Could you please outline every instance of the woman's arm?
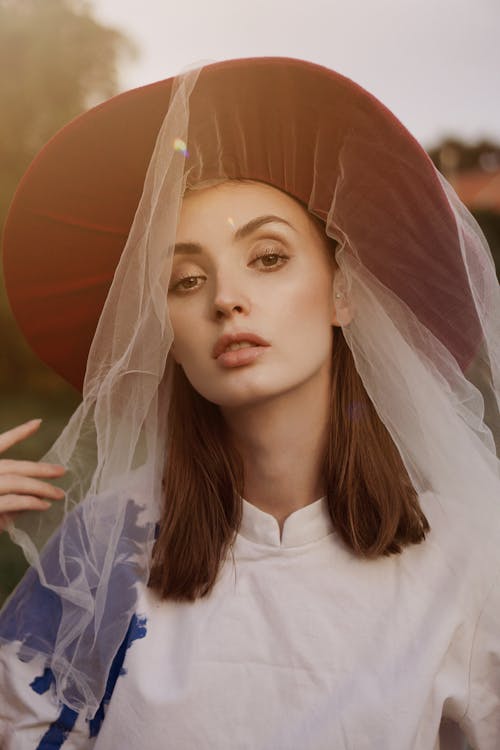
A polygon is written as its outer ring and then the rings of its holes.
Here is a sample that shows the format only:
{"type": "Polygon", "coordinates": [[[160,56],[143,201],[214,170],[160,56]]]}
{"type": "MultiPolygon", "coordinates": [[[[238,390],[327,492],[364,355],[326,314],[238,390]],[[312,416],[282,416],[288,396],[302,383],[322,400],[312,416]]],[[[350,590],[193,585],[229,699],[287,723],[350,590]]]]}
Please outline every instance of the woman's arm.
{"type": "Polygon", "coordinates": [[[477,622],[474,638],[469,671],[469,701],[462,725],[474,750],[498,750],[500,746],[500,573],[499,571],[490,590],[477,622]]]}

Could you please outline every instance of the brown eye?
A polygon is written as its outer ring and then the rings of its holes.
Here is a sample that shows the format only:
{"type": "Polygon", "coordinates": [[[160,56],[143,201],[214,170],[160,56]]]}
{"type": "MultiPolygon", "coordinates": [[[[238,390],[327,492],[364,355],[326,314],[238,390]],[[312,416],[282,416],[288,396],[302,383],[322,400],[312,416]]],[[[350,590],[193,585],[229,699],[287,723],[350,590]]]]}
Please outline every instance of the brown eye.
{"type": "Polygon", "coordinates": [[[280,256],[276,253],[270,253],[262,256],[261,258],[263,265],[267,266],[271,266],[275,265],[278,261],[280,256]]]}
{"type": "Polygon", "coordinates": [[[191,276],[192,277],[187,277],[181,280],[178,285],[179,285],[183,288],[187,289],[192,288],[196,285],[197,277],[191,276]]]}
{"type": "Polygon", "coordinates": [[[178,292],[183,293],[198,288],[199,284],[196,282],[203,277],[195,276],[186,276],[176,281],[178,282],[173,283],[169,290],[171,292],[178,292]]]}
{"type": "Polygon", "coordinates": [[[252,264],[259,262],[263,268],[272,270],[276,269],[284,265],[289,260],[289,256],[281,252],[274,248],[269,248],[253,259],[252,264]]]}

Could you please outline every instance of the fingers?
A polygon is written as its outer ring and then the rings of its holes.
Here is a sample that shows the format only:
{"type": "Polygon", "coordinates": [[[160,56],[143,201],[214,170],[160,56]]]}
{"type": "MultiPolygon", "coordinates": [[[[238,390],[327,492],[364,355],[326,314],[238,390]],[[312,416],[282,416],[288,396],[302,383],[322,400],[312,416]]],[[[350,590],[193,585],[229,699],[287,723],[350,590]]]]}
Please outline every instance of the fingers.
{"type": "Polygon", "coordinates": [[[62,476],[65,472],[65,468],[58,464],[53,464],[37,462],[8,459],[0,459],[0,475],[5,474],[19,474],[27,476],[40,477],[45,477],[49,478],[62,476]]]}
{"type": "MultiPolygon", "coordinates": [[[[31,510],[44,511],[51,507],[51,501],[63,499],[65,495],[64,491],[41,479],[60,478],[65,472],[65,468],[57,464],[7,459],[0,459],[0,532],[2,532],[18,512],[31,510]]],[[[37,431],[41,423],[41,419],[35,419],[0,434],[0,454],[21,441],[27,438],[37,431]]]]}
{"type": "Polygon", "coordinates": [[[65,494],[62,489],[55,487],[48,483],[36,479],[15,474],[2,474],[0,477],[0,512],[3,512],[2,502],[5,497],[13,494],[20,495],[27,495],[36,496],[53,500],[59,500],[63,499],[65,494]]]}
{"type": "Polygon", "coordinates": [[[14,521],[15,517],[19,511],[26,511],[31,510],[40,511],[44,511],[51,507],[51,503],[33,496],[12,494],[0,497],[0,533],[5,530],[9,522],[14,521]]]}
{"type": "Polygon", "coordinates": [[[8,514],[21,511],[32,510],[46,510],[51,507],[51,503],[33,496],[12,494],[8,494],[0,497],[0,514],[8,514]]]}
{"type": "Polygon", "coordinates": [[[42,420],[39,419],[35,419],[13,428],[0,434],[0,454],[14,445],[25,439],[38,430],[42,420]]]}

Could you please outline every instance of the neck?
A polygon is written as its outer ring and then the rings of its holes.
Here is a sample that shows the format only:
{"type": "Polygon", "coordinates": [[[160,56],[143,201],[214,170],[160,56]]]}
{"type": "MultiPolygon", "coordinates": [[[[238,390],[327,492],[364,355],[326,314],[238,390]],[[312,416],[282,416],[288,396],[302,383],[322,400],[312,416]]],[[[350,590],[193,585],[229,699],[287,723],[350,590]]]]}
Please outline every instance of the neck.
{"type": "Polygon", "coordinates": [[[330,382],[327,376],[319,386],[316,378],[296,390],[255,405],[224,411],[224,416],[235,444],[242,458],[244,467],[244,498],[258,508],[273,515],[282,527],[286,516],[324,496],[324,489],[321,469],[328,432],[330,405],[330,382]]]}

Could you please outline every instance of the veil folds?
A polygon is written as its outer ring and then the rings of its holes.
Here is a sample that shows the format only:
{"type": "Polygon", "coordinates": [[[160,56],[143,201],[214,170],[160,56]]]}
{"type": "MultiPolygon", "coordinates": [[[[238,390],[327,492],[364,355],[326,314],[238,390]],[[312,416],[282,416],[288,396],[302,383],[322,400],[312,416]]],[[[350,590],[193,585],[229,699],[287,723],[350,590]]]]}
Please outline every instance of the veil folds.
{"type": "Polygon", "coordinates": [[[335,258],[339,267],[332,293],[345,320],[343,332],[366,390],[398,448],[416,491],[452,498],[456,513],[468,517],[472,545],[486,534],[498,540],[500,488],[500,294],[491,253],[477,224],[410,134],[383,105],[352,82],[320,66],[282,57],[219,62],[120,96],[82,116],[46,146],[20,185],[5,232],[5,270],[13,308],[34,348],[72,382],[80,386],[86,361],[82,403],[44,460],[67,466],[65,505],[43,514],[26,513],[8,531],[33,566],[0,614],[0,642],[14,642],[21,659],[39,659],[53,671],[57,699],[92,718],[101,703],[110,666],[134,613],[137,582],[147,583],[162,490],[170,384],[167,357],[173,339],[166,296],[180,207],[185,190],[205,180],[250,179],[265,182],[301,200],[339,243],[335,258]],[[49,248],[54,265],[41,281],[41,267],[47,265],[49,248]],[[41,607],[52,613],[40,623],[41,607]],[[56,294],[57,310],[46,301],[56,294]],[[56,348],[47,345],[49,336],[59,342],[56,348]]]}

